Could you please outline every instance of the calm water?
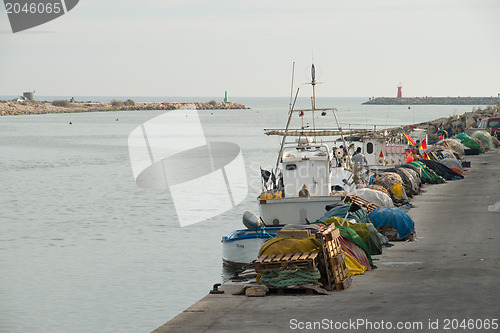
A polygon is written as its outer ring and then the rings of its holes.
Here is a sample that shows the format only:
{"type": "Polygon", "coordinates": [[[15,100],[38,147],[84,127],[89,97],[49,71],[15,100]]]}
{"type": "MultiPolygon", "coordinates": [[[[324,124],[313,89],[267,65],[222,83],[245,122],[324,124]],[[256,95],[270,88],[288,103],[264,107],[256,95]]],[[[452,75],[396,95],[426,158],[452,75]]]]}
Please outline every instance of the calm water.
{"type": "MultiPolygon", "coordinates": [[[[241,147],[245,161],[250,192],[245,201],[233,209],[213,219],[183,228],[179,226],[168,191],[141,189],[135,185],[128,156],[127,137],[133,129],[162,112],[144,111],[18,116],[0,117],[0,332],[150,332],[161,325],[207,294],[213,284],[223,281],[221,236],[241,227],[241,215],[246,210],[258,211],[255,199],[260,192],[258,167],[270,167],[275,163],[279,139],[263,135],[262,128],[275,128],[285,126],[288,98],[240,98],[235,100],[252,108],[247,110],[199,112],[207,140],[234,142],[241,147]]],[[[377,124],[382,127],[424,121],[473,110],[471,106],[415,106],[410,110],[403,106],[362,106],[363,98],[318,99],[318,107],[337,106],[343,127],[377,124]]],[[[306,106],[308,99],[299,100],[299,107],[306,106]]]]}

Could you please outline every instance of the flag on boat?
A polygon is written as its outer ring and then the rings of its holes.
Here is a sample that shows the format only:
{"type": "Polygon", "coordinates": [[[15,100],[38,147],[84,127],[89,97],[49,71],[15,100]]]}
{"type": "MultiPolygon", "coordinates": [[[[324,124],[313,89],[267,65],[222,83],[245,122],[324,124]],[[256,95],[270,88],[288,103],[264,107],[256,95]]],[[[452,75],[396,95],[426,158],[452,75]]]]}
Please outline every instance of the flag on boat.
{"type": "Polygon", "coordinates": [[[420,150],[418,151],[423,150],[427,149],[427,145],[426,140],[425,138],[421,143],[418,149],[420,150]]]}
{"type": "Polygon", "coordinates": [[[406,133],[402,132],[404,133],[402,133],[409,142],[411,145],[416,146],[416,144],[414,140],[406,133]]]}
{"type": "Polygon", "coordinates": [[[265,183],[267,183],[271,175],[271,172],[267,171],[269,170],[264,170],[261,168],[260,167],[261,175],[265,183]]]}

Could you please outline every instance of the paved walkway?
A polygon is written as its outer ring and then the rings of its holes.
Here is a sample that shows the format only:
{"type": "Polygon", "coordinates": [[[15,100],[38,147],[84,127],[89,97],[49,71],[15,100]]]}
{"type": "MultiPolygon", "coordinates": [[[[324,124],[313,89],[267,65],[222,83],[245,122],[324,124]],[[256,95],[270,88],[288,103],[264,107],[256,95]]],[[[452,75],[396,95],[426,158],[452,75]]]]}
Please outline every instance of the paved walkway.
{"type": "Polygon", "coordinates": [[[437,185],[424,186],[425,193],[414,198],[411,203],[417,206],[408,212],[416,223],[417,241],[398,243],[393,247],[385,249],[383,254],[375,257],[378,268],[363,275],[354,277],[352,285],[345,291],[331,293],[327,296],[271,296],[260,298],[230,295],[235,286],[225,286],[226,294],[207,296],[155,331],[155,333],[172,332],[285,332],[297,331],[318,332],[326,331],[347,332],[485,332],[500,331],[500,232],[500,212],[488,212],[488,206],[500,201],[500,150],[466,158],[472,163],[463,180],[437,185]],[[479,330],[478,325],[489,326],[490,330],[479,330]]]}

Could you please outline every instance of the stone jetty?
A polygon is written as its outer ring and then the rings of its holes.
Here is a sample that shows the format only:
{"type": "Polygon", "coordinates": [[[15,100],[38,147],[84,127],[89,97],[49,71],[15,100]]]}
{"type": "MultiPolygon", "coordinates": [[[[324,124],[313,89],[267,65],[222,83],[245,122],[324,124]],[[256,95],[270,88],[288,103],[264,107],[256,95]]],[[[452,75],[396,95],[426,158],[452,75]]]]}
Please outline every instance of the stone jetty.
{"type": "Polygon", "coordinates": [[[95,112],[114,111],[137,110],[174,110],[192,105],[199,110],[241,109],[246,109],[245,105],[233,102],[216,102],[218,101],[182,103],[174,102],[157,102],[139,103],[129,100],[125,101],[113,101],[109,103],[89,102],[81,102],[59,101],[50,102],[32,101],[0,101],[0,115],[19,115],[36,114],[59,113],[95,112]]]}
{"type": "Polygon", "coordinates": [[[366,102],[361,103],[367,105],[496,105],[500,103],[500,98],[496,97],[404,97],[400,98],[382,97],[376,97],[378,98],[373,98],[366,102]]]}

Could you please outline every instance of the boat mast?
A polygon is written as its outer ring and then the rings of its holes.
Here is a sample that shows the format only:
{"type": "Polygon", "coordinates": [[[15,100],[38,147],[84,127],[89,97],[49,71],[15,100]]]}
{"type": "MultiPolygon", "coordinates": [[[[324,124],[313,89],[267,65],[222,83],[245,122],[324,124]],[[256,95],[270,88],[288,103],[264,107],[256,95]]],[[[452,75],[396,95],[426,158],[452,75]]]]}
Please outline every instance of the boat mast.
{"type": "Polygon", "coordinates": [[[289,127],[291,122],[293,111],[294,106],[298,95],[299,89],[298,87],[296,92],[295,99],[292,104],[293,95],[294,81],[294,76],[295,62],[293,62],[292,75],[291,87],[291,91],[289,107],[289,113],[286,128],[285,127],[285,132],[282,139],[280,148],[275,168],[275,175],[277,176],[278,171],[279,167],[279,163],[281,162],[281,158],[283,151],[289,127]]]}
{"type": "MultiPolygon", "coordinates": [[[[314,64],[312,64],[311,69],[311,75],[312,79],[311,83],[313,92],[312,103],[312,110],[313,130],[315,130],[315,118],[314,114],[315,108],[315,87],[316,83],[315,76],[315,69],[314,64]]],[[[316,135],[314,135],[314,142],[316,142],[316,135]]]]}

